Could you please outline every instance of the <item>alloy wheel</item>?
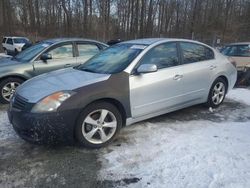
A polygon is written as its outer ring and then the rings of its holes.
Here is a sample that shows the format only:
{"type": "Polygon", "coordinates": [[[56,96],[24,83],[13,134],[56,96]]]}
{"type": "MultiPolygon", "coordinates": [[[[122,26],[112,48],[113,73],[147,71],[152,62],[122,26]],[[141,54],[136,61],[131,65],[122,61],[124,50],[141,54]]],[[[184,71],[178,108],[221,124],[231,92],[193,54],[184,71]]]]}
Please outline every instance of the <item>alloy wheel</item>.
{"type": "Polygon", "coordinates": [[[10,99],[15,92],[16,88],[21,84],[17,82],[8,82],[10,83],[6,83],[2,89],[2,96],[6,101],[10,101],[10,99]]]}
{"type": "Polygon", "coordinates": [[[93,144],[101,144],[106,142],[112,138],[116,131],[117,127],[117,120],[115,116],[111,111],[104,109],[98,109],[88,114],[84,120],[82,126],[82,133],[85,139],[89,142],[93,144]]]}
{"type": "Polygon", "coordinates": [[[212,98],[212,100],[215,105],[219,105],[223,100],[225,96],[225,87],[224,83],[220,82],[216,83],[213,89],[212,98]]]}

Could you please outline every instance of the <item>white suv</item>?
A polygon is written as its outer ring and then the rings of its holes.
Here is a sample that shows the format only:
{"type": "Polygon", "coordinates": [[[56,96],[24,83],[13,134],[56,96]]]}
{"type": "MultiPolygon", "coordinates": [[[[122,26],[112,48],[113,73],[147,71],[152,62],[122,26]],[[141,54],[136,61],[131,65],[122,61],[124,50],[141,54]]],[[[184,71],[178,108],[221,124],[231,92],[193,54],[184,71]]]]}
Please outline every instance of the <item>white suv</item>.
{"type": "Polygon", "coordinates": [[[28,39],[24,37],[4,37],[2,41],[3,51],[4,49],[5,54],[17,54],[17,53],[22,51],[24,46],[27,45],[31,44],[30,43],[29,39],[28,39]]]}

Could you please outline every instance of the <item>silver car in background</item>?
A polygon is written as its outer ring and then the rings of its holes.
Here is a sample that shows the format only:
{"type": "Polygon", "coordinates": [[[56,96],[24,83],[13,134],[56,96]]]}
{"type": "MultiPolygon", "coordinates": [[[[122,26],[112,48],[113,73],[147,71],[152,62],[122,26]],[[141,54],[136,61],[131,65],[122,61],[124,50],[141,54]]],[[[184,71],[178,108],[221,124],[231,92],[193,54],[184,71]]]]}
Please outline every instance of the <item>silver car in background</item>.
{"type": "Polygon", "coordinates": [[[54,140],[76,141],[82,145],[95,148],[101,147],[112,141],[122,126],[128,125],[149,118],[197,104],[204,103],[211,107],[216,108],[222,103],[228,90],[232,89],[236,81],[237,71],[233,64],[224,56],[210,47],[202,43],[194,41],[181,39],[161,39],[144,39],[122,42],[108,48],[78,67],[70,68],[53,72],[36,77],[26,82],[18,88],[10,103],[9,118],[16,132],[24,139],[31,142],[50,142],[54,140]]]}
{"type": "Polygon", "coordinates": [[[56,39],[50,39],[42,41],[36,44],[21,52],[17,55],[13,57],[0,58],[0,103],[9,103],[9,101],[16,88],[25,81],[31,78],[39,75],[45,73],[56,70],[75,66],[85,62],[92,57],[108,46],[103,43],[96,41],[87,39],[73,38],[58,38],[56,39]]]}

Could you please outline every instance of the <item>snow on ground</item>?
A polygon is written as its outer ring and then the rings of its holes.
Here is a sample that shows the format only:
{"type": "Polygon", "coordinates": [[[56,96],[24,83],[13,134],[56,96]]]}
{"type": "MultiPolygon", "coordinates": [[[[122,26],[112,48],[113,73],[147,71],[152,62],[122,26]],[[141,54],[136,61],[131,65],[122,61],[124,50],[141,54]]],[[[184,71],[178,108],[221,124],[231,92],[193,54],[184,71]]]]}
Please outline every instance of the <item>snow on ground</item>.
{"type": "Polygon", "coordinates": [[[250,105],[250,93],[248,89],[240,88],[236,88],[238,89],[234,89],[229,92],[227,96],[227,98],[243,103],[248,104],[246,105],[250,105]]]}
{"type": "Polygon", "coordinates": [[[12,57],[8,55],[7,55],[4,53],[0,53],[0,58],[8,57],[12,57]]]}
{"type": "MultiPolygon", "coordinates": [[[[163,121],[154,123],[148,121],[142,122],[123,129],[122,133],[127,138],[119,146],[113,145],[105,149],[99,154],[99,158],[102,163],[102,169],[99,175],[101,181],[106,181],[113,182],[117,188],[122,186],[131,187],[173,187],[177,188],[196,187],[203,188],[201,187],[219,188],[223,187],[240,188],[250,187],[250,121],[236,122],[229,121],[217,122],[199,119],[201,120],[180,121],[172,122],[163,121]],[[131,180],[137,180],[128,185],[125,180],[131,180]]],[[[235,89],[229,93],[228,98],[244,103],[249,104],[245,97],[250,96],[250,90],[244,89],[235,89]]]]}
{"type": "Polygon", "coordinates": [[[11,138],[16,138],[17,136],[14,131],[12,127],[9,122],[7,115],[7,112],[5,111],[0,111],[0,141],[1,141],[11,138]]]}
{"type": "MultiPolygon", "coordinates": [[[[162,117],[158,117],[153,120],[149,120],[124,128],[119,137],[114,143],[98,151],[102,167],[98,175],[100,182],[107,187],[155,187],[159,188],[164,187],[186,188],[200,187],[219,188],[223,187],[230,188],[243,188],[250,187],[250,139],[249,135],[250,131],[250,106],[249,102],[250,90],[244,89],[234,89],[228,94],[227,99],[238,101],[236,102],[226,101],[224,105],[212,112],[207,109],[193,107],[187,110],[176,112],[162,117]]],[[[36,157],[33,161],[32,156],[37,153],[38,158],[45,155],[41,160],[46,162],[59,157],[49,155],[50,151],[40,149],[40,154],[35,146],[29,145],[20,139],[15,133],[8,120],[5,106],[0,108],[0,148],[1,160],[11,159],[15,165],[11,166],[14,170],[7,171],[9,163],[5,165],[5,161],[0,165],[5,168],[0,179],[0,184],[5,186],[16,185],[22,187],[26,181],[36,182],[35,178],[44,180],[56,173],[44,170],[44,162],[40,163],[36,157]],[[24,170],[15,172],[14,168],[20,169],[24,168],[24,170]]],[[[85,169],[88,165],[83,162],[89,152],[86,152],[79,160],[78,166],[83,163],[85,169]]],[[[89,174],[93,168],[90,164],[91,168],[86,168],[89,174]]],[[[78,172],[84,174],[83,170],[80,168],[78,172]]],[[[96,160],[90,155],[91,161],[96,160]]],[[[77,155],[72,155],[73,160],[77,155]]],[[[46,165],[51,168],[51,164],[46,165]]],[[[68,155],[67,151],[64,155],[68,155]]]]}

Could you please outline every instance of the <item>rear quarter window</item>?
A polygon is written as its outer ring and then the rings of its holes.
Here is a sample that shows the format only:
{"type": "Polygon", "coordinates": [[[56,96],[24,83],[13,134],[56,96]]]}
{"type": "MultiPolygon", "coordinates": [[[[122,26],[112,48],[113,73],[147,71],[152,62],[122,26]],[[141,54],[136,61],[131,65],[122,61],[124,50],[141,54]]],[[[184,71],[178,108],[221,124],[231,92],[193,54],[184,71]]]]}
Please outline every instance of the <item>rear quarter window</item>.
{"type": "Polygon", "coordinates": [[[188,42],[182,42],[181,41],[180,46],[182,52],[183,58],[183,64],[187,64],[192,63],[209,60],[214,59],[214,51],[209,48],[205,46],[199,44],[188,42]]]}

